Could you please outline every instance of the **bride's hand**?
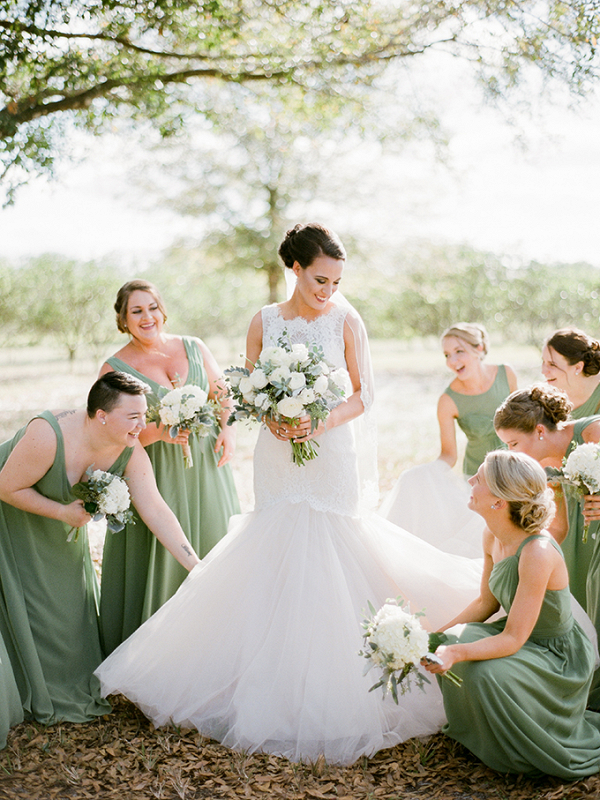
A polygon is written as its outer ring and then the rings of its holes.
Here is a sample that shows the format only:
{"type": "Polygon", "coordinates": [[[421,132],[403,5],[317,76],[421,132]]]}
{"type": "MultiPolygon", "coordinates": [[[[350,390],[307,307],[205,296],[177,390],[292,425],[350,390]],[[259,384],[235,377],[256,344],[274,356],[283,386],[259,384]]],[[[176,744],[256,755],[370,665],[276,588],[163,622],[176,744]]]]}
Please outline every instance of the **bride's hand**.
{"type": "Polygon", "coordinates": [[[291,437],[293,441],[301,443],[316,438],[326,431],[326,425],[321,419],[311,433],[310,417],[309,422],[306,430],[303,428],[303,435],[300,435],[300,431],[297,429],[291,429],[296,431],[294,432],[291,437]]]}
{"type": "Polygon", "coordinates": [[[304,441],[317,435],[317,429],[311,434],[311,417],[307,415],[298,418],[295,425],[275,420],[272,418],[265,419],[265,423],[273,435],[280,440],[285,441],[304,441]]]}

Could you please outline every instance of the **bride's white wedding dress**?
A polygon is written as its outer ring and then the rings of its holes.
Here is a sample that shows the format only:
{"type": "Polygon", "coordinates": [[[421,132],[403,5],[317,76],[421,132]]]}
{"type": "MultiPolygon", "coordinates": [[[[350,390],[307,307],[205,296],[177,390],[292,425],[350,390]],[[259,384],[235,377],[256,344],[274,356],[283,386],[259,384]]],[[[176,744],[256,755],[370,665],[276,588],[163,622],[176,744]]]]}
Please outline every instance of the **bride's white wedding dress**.
{"type": "MultiPolygon", "coordinates": [[[[171,721],[178,726],[192,727],[234,749],[274,753],[295,760],[316,760],[321,754],[331,763],[345,764],[414,736],[438,731],[445,719],[437,682],[401,695],[397,707],[391,698],[367,690],[377,679],[375,671],[363,676],[361,613],[369,600],[376,608],[389,597],[404,596],[413,611],[426,610],[425,625],[434,629],[464,608],[479,592],[480,562],[440,551],[370,511],[359,509],[359,480],[353,424],[344,424],[318,437],[318,457],[301,468],[292,463],[289,443],[277,440],[266,428],[260,431],[255,453],[255,511],[232,518],[229,532],[185,581],[178,592],[96,670],[105,694],[121,692],[132,700],[159,726],[171,721]]],[[[357,324],[354,311],[337,306],[311,322],[301,318],[284,321],[276,305],[263,308],[263,346],[273,345],[285,331],[291,342],[320,343],[329,362],[345,367],[343,331],[345,320],[357,324]]]]}

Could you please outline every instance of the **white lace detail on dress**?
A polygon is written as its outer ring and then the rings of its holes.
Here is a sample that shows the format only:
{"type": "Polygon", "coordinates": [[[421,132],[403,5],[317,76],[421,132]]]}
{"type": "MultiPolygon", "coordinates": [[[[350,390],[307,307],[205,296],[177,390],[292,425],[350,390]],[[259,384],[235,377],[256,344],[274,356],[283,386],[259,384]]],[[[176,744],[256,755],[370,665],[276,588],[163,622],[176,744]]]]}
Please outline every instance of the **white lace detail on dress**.
{"type": "MultiPolygon", "coordinates": [[[[254,487],[257,510],[284,501],[295,503],[306,502],[316,510],[356,516],[358,507],[358,479],[352,426],[345,424],[325,433],[314,440],[319,443],[318,457],[301,468],[292,462],[290,444],[278,440],[266,429],[261,429],[254,456],[254,487]]],[[[262,308],[263,336],[263,347],[276,345],[279,338],[285,335],[291,343],[320,344],[328,361],[338,367],[346,368],[343,332],[347,310],[334,306],[330,312],[311,321],[299,317],[289,320],[284,320],[277,305],[262,308]]]]}

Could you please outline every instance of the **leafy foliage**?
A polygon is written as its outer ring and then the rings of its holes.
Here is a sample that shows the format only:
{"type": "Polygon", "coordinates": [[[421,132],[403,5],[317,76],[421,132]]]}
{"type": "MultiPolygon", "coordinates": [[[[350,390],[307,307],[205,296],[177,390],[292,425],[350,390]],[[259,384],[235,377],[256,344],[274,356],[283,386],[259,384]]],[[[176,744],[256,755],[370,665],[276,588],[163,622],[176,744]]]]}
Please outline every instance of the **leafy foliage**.
{"type": "Polygon", "coordinates": [[[356,97],[380,75],[390,61],[421,56],[432,49],[445,50],[474,62],[488,90],[498,97],[518,86],[529,65],[537,65],[545,75],[566,81],[577,91],[583,91],[597,71],[596,39],[600,22],[597,0],[461,0],[434,0],[429,4],[405,0],[387,4],[378,0],[278,0],[272,3],[258,0],[5,0],[0,9],[0,152],[6,177],[11,174],[8,197],[28,172],[48,171],[60,141],[54,126],[61,118],[99,131],[117,116],[154,120],[164,135],[177,131],[184,122],[186,106],[205,112],[204,87],[212,82],[261,83],[300,87],[307,96],[356,97]]]}

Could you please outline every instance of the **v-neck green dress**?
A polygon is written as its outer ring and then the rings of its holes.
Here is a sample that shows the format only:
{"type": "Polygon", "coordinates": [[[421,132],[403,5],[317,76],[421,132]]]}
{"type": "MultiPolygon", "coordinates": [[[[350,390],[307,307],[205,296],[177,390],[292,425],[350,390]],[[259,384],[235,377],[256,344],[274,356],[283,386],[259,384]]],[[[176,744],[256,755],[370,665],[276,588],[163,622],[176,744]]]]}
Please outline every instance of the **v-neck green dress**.
{"type": "MultiPolygon", "coordinates": [[[[98,584],[90,553],[86,528],[81,529],[76,541],[67,542],[70,527],[63,522],[24,511],[2,502],[0,506],[0,628],[17,683],[25,716],[47,724],[58,721],[84,722],[111,711],[110,703],[100,697],[99,684],[93,672],[102,660],[98,619],[98,584]]],[[[34,487],[42,495],[63,504],[75,501],[66,471],[64,441],[59,423],[50,411],[38,415],[49,423],[56,434],[57,448],[53,465],[34,487]]],[[[0,445],[0,468],[4,466],[10,454],[25,433],[27,425],[10,440],[0,445]]],[[[131,455],[132,448],[126,448],[108,471],[122,476],[131,455]]]]}
{"type": "MultiPolygon", "coordinates": [[[[453,671],[464,680],[459,688],[444,678],[439,679],[448,721],[443,730],[448,736],[461,742],[488,766],[500,772],[527,773],[542,773],[568,779],[578,779],[600,771],[600,714],[585,710],[594,666],[594,652],[591,643],[571,614],[569,587],[561,590],[546,591],[539,617],[529,638],[516,654],[502,658],[462,662],[453,666],[453,671]]],[[[518,568],[521,551],[528,542],[542,535],[526,538],[516,553],[495,564],[490,577],[490,589],[506,611],[510,610],[519,582],[518,568]]],[[[506,617],[491,623],[468,623],[458,638],[449,635],[449,641],[472,642],[501,633],[506,623],[506,617]]]]}
{"type": "MultiPolygon", "coordinates": [[[[102,565],[100,615],[104,651],[107,655],[129,636],[176,592],[188,573],[160,543],[135,513],[135,524],[128,524],[123,531],[106,537],[102,565]]],[[[186,535],[199,557],[203,558],[226,533],[230,517],[240,511],[232,473],[229,465],[218,467],[218,458],[214,452],[215,436],[200,437],[192,435],[189,440],[194,466],[188,469],[184,465],[181,446],[161,441],[149,445],[146,450],[152,464],[159,491],[178,519],[186,535]]],[[[209,386],[201,352],[193,338],[182,336],[189,365],[186,383],[197,385],[207,392],[209,386]]],[[[125,372],[146,382],[153,390],[147,396],[149,406],[157,403],[166,389],[117,357],[110,357],[106,362],[116,371],[125,372]]]]}

